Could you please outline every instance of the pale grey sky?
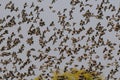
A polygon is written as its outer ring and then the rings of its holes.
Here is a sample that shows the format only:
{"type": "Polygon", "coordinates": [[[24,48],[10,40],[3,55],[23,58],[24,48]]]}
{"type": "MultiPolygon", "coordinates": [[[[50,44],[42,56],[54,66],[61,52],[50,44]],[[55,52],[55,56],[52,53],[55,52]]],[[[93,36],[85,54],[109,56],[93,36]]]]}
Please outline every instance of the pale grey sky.
{"type": "MultiPolygon", "coordinates": [[[[80,20],[84,19],[82,16],[83,13],[89,9],[90,11],[96,15],[97,14],[96,7],[102,0],[89,0],[88,3],[93,5],[93,7],[92,8],[88,7],[85,7],[85,11],[81,12],[81,13],[79,12],[80,8],[79,5],[76,5],[74,10],[73,15],[74,18],[71,20],[69,20],[69,13],[70,9],[74,6],[69,5],[71,0],[58,0],[53,4],[51,5],[51,0],[44,0],[40,3],[37,2],[37,0],[11,0],[12,1],[15,5],[15,7],[19,7],[19,11],[17,12],[10,12],[9,10],[5,10],[5,4],[7,4],[10,0],[4,0],[0,0],[0,5],[1,3],[0,10],[0,19],[4,17],[6,17],[6,15],[9,15],[17,17],[18,14],[21,13],[22,8],[23,10],[23,5],[26,1],[29,7],[34,1],[34,4],[40,6],[38,7],[45,9],[43,10],[45,11],[40,13],[40,18],[42,18],[46,25],[44,27],[40,27],[41,31],[44,31],[48,26],[50,30],[50,32],[46,33],[45,36],[45,40],[48,40],[50,36],[54,34],[53,27],[49,27],[49,25],[53,20],[55,23],[55,27],[58,29],[62,29],[61,25],[58,22],[58,18],[57,13],[59,10],[62,14],[64,8],[67,8],[67,10],[64,14],[68,17],[64,20],[70,22],[71,24],[75,22],[76,22],[75,29],[77,29],[81,26],[79,24],[80,20]],[[49,6],[54,6],[52,10],[56,10],[56,12],[54,14],[49,8],[49,6]]],[[[22,23],[24,24],[18,25],[18,24],[11,28],[6,28],[9,32],[10,33],[4,36],[7,40],[8,35],[9,37],[12,32],[15,32],[16,36],[12,38],[18,38],[17,28],[21,25],[22,31],[19,33],[23,34],[24,38],[20,40],[22,42],[15,47],[9,50],[6,50],[6,52],[11,52],[15,51],[17,52],[19,47],[23,44],[25,45],[25,49],[22,54],[17,54],[19,58],[20,58],[24,61],[27,59],[25,55],[26,52],[33,47],[34,48],[37,50],[30,53],[33,55],[38,55],[40,54],[36,51],[38,50],[45,51],[46,46],[47,47],[51,46],[51,50],[49,53],[45,53],[50,56],[55,56],[58,58],[60,57],[59,52],[60,51],[54,51],[54,48],[58,48],[61,40],[64,38],[58,39],[56,44],[52,45],[52,42],[47,43],[47,44],[45,47],[45,48],[41,48],[39,44],[39,36],[34,36],[33,34],[34,44],[31,45],[33,46],[29,46],[26,42],[27,38],[29,38],[32,36],[27,35],[28,30],[32,23],[33,24],[36,26],[34,27],[39,27],[39,24],[34,23],[31,22],[30,24],[22,23]]],[[[116,10],[115,12],[110,12],[112,11],[108,10],[105,12],[102,20],[99,20],[94,18],[90,18],[90,22],[86,25],[83,27],[85,27],[85,31],[82,32],[78,35],[73,35],[69,34],[65,31],[63,32],[66,37],[67,34],[70,38],[74,37],[76,38],[80,36],[85,35],[86,31],[87,30],[91,27],[94,29],[99,21],[100,23],[101,21],[101,25],[103,25],[106,27],[108,22],[105,18],[107,16],[111,16],[116,13],[116,12],[120,6],[120,0],[109,0],[111,4],[115,6],[116,10]]],[[[115,46],[115,50],[113,50],[112,55],[116,57],[114,59],[110,61],[108,60],[104,60],[103,57],[104,54],[102,53],[104,46],[98,47],[99,48],[94,48],[96,52],[100,57],[97,61],[97,62],[101,62],[103,65],[107,65],[107,63],[111,63],[115,61],[116,59],[118,62],[120,57],[116,55],[118,50],[119,50],[120,41],[115,37],[116,33],[117,32],[111,31],[113,32],[106,31],[105,35],[103,37],[104,41],[106,42],[108,38],[111,42],[115,43],[114,42],[118,44],[115,46]]],[[[24,68],[23,70],[19,70],[20,65],[16,64],[17,68],[19,72],[25,72],[31,64],[35,64],[37,67],[37,69],[35,69],[35,75],[30,77],[25,77],[26,80],[28,80],[32,79],[42,73],[43,72],[39,70],[39,66],[43,65],[44,63],[47,59],[44,60],[40,62],[41,61],[36,61],[32,58],[34,57],[30,57],[31,63],[24,68]]],[[[74,63],[70,66],[68,67],[70,68],[74,67],[75,64],[79,64],[79,68],[82,66],[80,65],[85,65],[86,69],[88,66],[88,60],[83,60],[81,63],[77,61],[77,58],[81,55],[85,53],[84,50],[81,49],[78,55],[74,55],[75,57],[74,63]]],[[[64,56],[67,58],[58,66],[63,70],[66,65],[65,63],[68,62],[72,58],[68,57],[64,52],[64,56]]],[[[114,68],[112,65],[110,68],[106,68],[102,71],[104,76],[107,76],[112,68],[114,68]]],[[[13,67],[12,63],[8,64],[7,66],[3,65],[0,62],[0,67],[7,67],[8,71],[13,70],[12,66],[13,67]]],[[[87,41],[86,43],[87,38],[92,36],[92,35],[90,36],[86,35],[85,39],[77,43],[77,44],[86,45],[87,41]]],[[[70,39],[64,44],[67,45],[73,49],[74,47],[70,39]]],[[[28,14],[31,10],[32,11],[34,16],[36,16],[36,13],[30,8],[28,7],[25,9],[28,14]]],[[[9,58],[11,58],[11,56],[7,56],[9,57],[0,57],[0,60],[6,60],[9,58]]],[[[120,69],[119,67],[119,72],[114,76],[120,79],[120,69]]],[[[0,47],[5,46],[6,46],[6,41],[4,41],[4,42],[0,44],[0,47]]],[[[49,67],[47,71],[48,71],[49,73],[50,69],[54,69],[53,67],[49,67]]],[[[22,19],[17,19],[16,17],[16,22],[18,22],[22,19]]],[[[84,4],[88,4],[83,0],[79,0],[84,2],[84,4]]],[[[3,76],[4,73],[0,73],[0,76],[3,76]]],[[[93,57],[94,60],[96,55],[96,54],[94,54],[93,57]]],[[[0,31],[0,34],[2,34],[4,30],[2,31],[0,31]]],[[[93,43],[88,43],[88,45],[91,45],[93,43]]],[[[8,22],[9,20],[9,19],[5,21],[8,22]]],[[[72,29],[73,27],[71,26],[70,28],[72,29]]],[[[106,6],[108,6],[107,3],[106,6]]],[[[5,25],[5,23],[2,24],[5,25]]],[[[107,28],[108,30],[109,28],[109,27],[107,28]]],[[[120,32],[117,33],[120,34],[120,32]]],[[[118,22],[113,22],[116,23],[118,22]]],[[[95,34],[96,30],[94,33],[95,34]]],[[[97,37],[96,40],[97,42],[97,37]]],[[[13,58],[12,60],[14,61],[13,58]]],[[[13,79],[16,80],[18,79],[13,79]]],[[[2,53],[1,51],[0,53],[2,53]]],[[[120,24],[120,21],[119,22],[120,24]]],[[[120,62],[119,63],[120,65],[120,62]]]]}

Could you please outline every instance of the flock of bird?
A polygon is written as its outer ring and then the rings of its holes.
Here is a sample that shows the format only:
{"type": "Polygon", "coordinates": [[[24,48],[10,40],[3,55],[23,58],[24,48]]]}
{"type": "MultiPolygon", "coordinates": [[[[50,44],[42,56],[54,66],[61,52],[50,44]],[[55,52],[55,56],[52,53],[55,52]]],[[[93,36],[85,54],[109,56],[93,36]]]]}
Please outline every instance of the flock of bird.
{"type": "Polygon", "coordinates": [[[68,71],[75,67],[79,69],[85,69],[91,71],[96,71],[104,76],[105,76],[105,80],[120,80],[120,7],[119,0],[63,0],[0,0],[0,14],[1,12],[0,19],[0,80],[33,80],[35,76],[40,76],[46,80],[51,80],[53,76],[51,75],[55,71],[60,71],[58,70],[68,71]]]}

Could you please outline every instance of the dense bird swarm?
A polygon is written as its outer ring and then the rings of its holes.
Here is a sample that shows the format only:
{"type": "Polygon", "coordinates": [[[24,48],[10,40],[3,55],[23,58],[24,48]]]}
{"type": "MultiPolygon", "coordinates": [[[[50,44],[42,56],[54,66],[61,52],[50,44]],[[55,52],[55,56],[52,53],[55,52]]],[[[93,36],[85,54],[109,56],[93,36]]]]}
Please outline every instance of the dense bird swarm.
{"type": "MultiPolygon", "coordinates": [[[[58,72],[62,70],[65,73],[63,74],[68,76],[67,72],[74,68],[81,70],[85,70],[89,72],[97,72],[97,74],[105,76],[105,80],[120,80],[120,0],[0,0],[0,80],[34,80],[35,77],[39,76],[41,80],[43,78],[46,80],[52,80],[54,76],[53,72],[58,72]]],[[[78,77],[79,80],[85,80],[87,79],[78,77]]],[[[70,80],[61,78],[63,79],[56,79],[59,80],[70,80]]],[[[69,77],[73,75],[70,72],[69,77]]],[[[74,80],[76,79],[71,79],[74,80]]]]}

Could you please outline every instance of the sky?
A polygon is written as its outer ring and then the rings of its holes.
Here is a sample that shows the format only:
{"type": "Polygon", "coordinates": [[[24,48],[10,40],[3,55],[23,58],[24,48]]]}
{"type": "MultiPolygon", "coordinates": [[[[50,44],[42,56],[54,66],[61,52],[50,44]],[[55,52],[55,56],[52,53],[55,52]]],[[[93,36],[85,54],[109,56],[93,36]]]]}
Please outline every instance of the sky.
{"type": "MultiPolygon", "coordinates": [[[[80,8],[79,5],[74,6],[70,5],[70,1],[72,0],[58,0],[53,4],[51,4],[51,0],[42,0],[42,2],[41,3],[36,0],[11,0],[12,1],[15,5],[15,7],[19,7],[19,11],[17,12],[10,12],[10,10],[6,9],[5,11],[5,6],[10,0],[4,0],[0,0],[0,5],[1,3],[0,10],[0,19],[7,16],[8,15],[15,16],[16,23],[17,23],[23,19],[20,18],[19,20],[17,17],[18,14],[20,14],[23,8],[24,3],[27,2],[28,8],[27,6],[25,9],[27,13],[33,12],[33,17],[38,16],[35,14],[37,13],[33,11],[35,9],[29,7],[34,1],[34,3],[35,6],[39,6],[40,10],[42,7],[44,10],[44,12],[40,12],[39,18],[46,22],[44,27],[40,27],[41,32],[45,30],[46,30],[47,26],[50,30],[50,32],[46,32],[44,40],[48,40],[50,36],[54,34],[55,30],[54,32],[53,28],[61,29],[61,31],[63,27],[58,23],[59,16],[58,18],[57,12],[60,11],[61,13],[66,15],[68,17],[64,19],[66,22],[70,22],[71,26],[74,21],[76,24],[77,25],[73,26],[68,27],[71,29],[75,28],[76,30],[80,28],[81,26],[79,25],[80,21],[85,19],[82,15],[86,12],[84,11],[90,10],[90,12],[95,14],[96,16],[97,14],[96,6],[103,0],[90,0],[87,2],[84,1],[86,0],[79,0],[84,2],[84,4],[89,4],[93,5],[91,9],[91,7],[85,7],[85,10],[82,12],[80,12],[80,8]],[[75,9],[72,14],[74,18],[71,20],[69,20],[69,12],[73,6],[75,9]],[[50,27],[49,24],[52,22],[50,21],[54,21],[55,25],[54,27],[50,27]],[[67,7],[67,11],[64,13],[63,13],[63,9],[67,7]],[[52,10],[49,9],[49,6],[53,6],[52,10]],[[55,10],[56,12],[54,13],[51,11],[55,10]]],[[[9,34],[4,35],[5,40],[0,44],[0,47],[8,45],[6,43],[7,37],[9,37],[13,31],[16,35],[12,38],[14,39],[19,37],[17,36],[20,34],[23,34],[24,39],[20,39],[20,44],[9,50],[4,51],[6,52],[17,52],[21,45],[24,44],[25,46],[23,53],[16,55],[24,61],[27,60],[26,53],[29,49],[34,48],[36,49],[36,51],[32,51],[31,54],[32,55],[36,55],[37,57],[40,53],[37,51],[40,50],[44,52],[47,47],[50,47],[51,49],[52,50],[48,53],[44,53],[43,55],[47,54],[49,56],[56,56],[58,59],[61,55],[60,56],[59,51],[54,51],[54,48],[58,48],[60,43],[63,39],[63,38],[57,40],[57,44],[56,42],[53,46],[52,42],[47,43],[47,44],[43,49],[39,44],[39,40],[40,36],[38,36],[32,35],[32,36],[34,40],[34,44],[30,45],[26,43],[26,40],[31,37],[31,36],[27,34],[28,31],[31,25],[34,24],[35,28],[40,26],[38,22],[40,21],[39,19],[37,23],[30,22],[32,23],[26,24],[27,23],[20,24],[22,25],[17,24],[13,27],[6,28],[4,29],[9,31],[9,34]],[[21,26],[21,30],[19,34],[17,30],[19,26],[21,26]]],[[[86,36],[84,40],[79,41],[77,44],[84,45],[88,44],[89,46],[93,44],[90,42],[87,43],[86,40],[89,38],[87,37],[92,37],[92,35],[86,35],[86,29],[87,31],[91,26],[94,30],[96,26],[99,21],[107,30],[111,27],[107,27],[108,20],[105,19],[106,16],[110,16],[115,15],[120,6],[120,0],[109,0],[111,4],[115,6],[116,10],[117,11],[112,12],[109,10],[103,12],[104,16],[103,15],[103,19],[96,19],[95,17],[91,17],[90,20],[90,22],[84,26],[85,30],[85,31],[82,31],[79,35],[75,34],[77,35],[68,34],[67,31],[64,31],[63,33],[65,37],[66,35],[70,38],[74,37],[76,38],[80,37],[84,35],[86,36]]],[[[105,42],[109,39],[112,43],[116,43],[118,45],[114,46],[114,50],[112,52],[113,57],[114,55],[114,59],[112,60],[104,60],[103,56],[105,55],[102,52],[105,47],[110,48],[107,46],[101,46],[97,48],[94,48],[96,52],[97,53],[92,55],[92,59],[95,59],[95,56],[99,54],[100,58],[96,60],[98,64],[100,61],[104,66],[108,64],[109,63],[115,62],[116,59],[118,62],[118,64],[120,64],[119,60],[120,58],[118,55],[117,57],[117,52],[119,49],[120,44],[120,40],[114,35],[119,34],[120,36],[120,31],[117,32],[113,31],[112,32],[106,31],[104,36],[102,36],[105,42]]],[[[32,58],[34,57],[30,57],[31,63],[26,66],[25,67],[24,69],[20,70],[20,65],[16,64],[17,68],[18,71],[22,73],[27,71],[29,66],[33,64],[37,65],[37,69],[33,70],[35,71],[35,75],[29,77],[25,77],[26,80],[32,79],[42,73],[39,69],[40,66],[44,65],[44,63],[47,59],[42,60],[44,61],[36,61],[32,58]]],[[[69,66],[69,68],[75,67],[73,66],[76,64],[80,65],[78,67],[79,69],[81,66],[81,65],[85,65],[86,69],[88,67],[88,63],[89,59],[88,60],[84,60],[81,62],[77,61],[77,58],[85,53],[88,53],[81,49],[77,55],[73,54],[74,57],[75,55],[75,59],[72,65],[69,66]]],[[[64,59],[60,65],[57,65],[61,68],[59,69],[64,69],[65,65],[66,67],[66,62],[69,62],[71,58],[72,57],[68,57],[65,51],[63,55],[67,58],[65,59],[64,59]]],[[[104,76],[106,76],[109,74],[110,70],[116,68],[113,66],[109,67],[111,68],[106,68],[102,70],[104,76]]],[[[11,63],[7,65],[4,65],[0,63],[0,67],[5,67],[9,70],[13,70],[13,64],[11,63]]],[[[63,45],[68,45],[68,48],[70,48],[74,49],[74,45],[71,40],[69,40],[63,45]]],[[[14,61],[14,59],[10,57],[12,56],[5,57],[1,57],[0,55],[0,60],[6,60],[10,58],[14,61]]],[[[115,78],[116,76],[119,80],[120,79],[120,75],[119,77],[120,72],[120,68],[119,67],[119,72],[116,73],[115,78]]],[[[44,69],[48,71],[45,73],[49,73],[51,68],[52,69],[54,70],[54,67],[49,67],[48,69],[44,69]]],[[[120,21],[113,21],[116,25],[116,23],[120,23],[120,21]]],[[[4,73],[0,73],[0,76],[3,76],[4,73]]],[[[0,33],[1,35],[4,31],[3,29],[0,33]]],[[[11,19],[6,19],[6,22],[7,22],[11,19]]],[[[97,32],[96,30],[92,33],[94,34],[97,32]]],[[[95,37],[96,41],[98,40],[98,37],[95,37]]],[[[0,24],[1,25],[5,25],[6,23],[2,23],[4,24],[0,24]]],[[[106,6],[110,5],[109,4],[107,5],[106,3],[106,6]]],[[[0,51],[1,54],[3,51],[0,51]]],[[[54,63],[53,66],[55,65],[54,63]]]]}

